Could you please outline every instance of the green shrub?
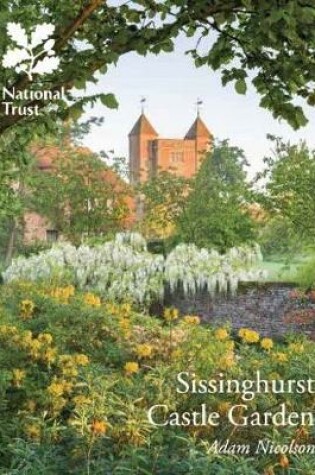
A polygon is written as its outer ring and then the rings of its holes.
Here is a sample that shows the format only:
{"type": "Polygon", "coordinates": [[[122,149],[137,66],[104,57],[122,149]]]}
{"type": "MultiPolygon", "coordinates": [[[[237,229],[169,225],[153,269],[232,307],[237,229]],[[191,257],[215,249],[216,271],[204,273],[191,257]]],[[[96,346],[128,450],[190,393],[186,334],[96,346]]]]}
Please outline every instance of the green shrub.
{"type": "MultiPolygon", "coordinates": [[[[0,388],[1,466],[0,473],[34,475],[38,473],[57,474],[155,474],[159,475],[216,474],[260,475],[271,467],[274,474],[289,473],[279,465],[279,454],[256,457],[213,454],[210,447],[216,439],[230,439],[232,443],[254,443],[263,438],[279,443],[298,438],[314,444],[314,435],[307,427],[301,436],[299,428],[287,426],[276,430],[273,426],[232,429],[223,417],[231,406],[240,402],[240,394],[177,394],[176,377],[181,370],[195,373],[198,380],[222,377],[226,379],[254,379],[258,369],[264,379],[307,379],[315,371],[315,343],[302,339],[292,339],[282,344],[260,338],[256,332],[244,328],[234,340],[229,329],[201,326],[197,316],[180,316],[176,309],[166,309],[163,318],[157,319],[135,311],[129,303],[102,302],[96,294],[78,292],[70,285],[62,287],[17,282],[2,287],[0,297],[0,351],[1,379],[0,388]],[[197,410],[202,403],[223,416],[220,426],[154,427],[148,423],[147,411],[154,404],[166,404],[170,410],[180,412],[197,410]]],[[[248,404],[248,409],[263,412],[268,408],[275,410],[283,401],[283,394],[257,394],[248,404]]],[[[314,397],[309,394],[297,395],[293,393],[284,395],[290,411],[312,410],[314,397]]],[[[311,474],[313,465],[310,457],[289,457],[290,475],[311,474]]]]}
{"type": "Polygon", "coordinates": [[[266,258],[281,257],[291,256],[302,250],[304,244],[299,237],[298,239],[296,235],[292,230],[288,221],[278,216],[271,219],[261,226],[258,241],[261,247],[263,254],[266,258]]]}
{"type": "Polygon", "coordinates": [[[298,268],[293,278],[298,285],[305,290],[309,290],[315,287],[315,255],[312,255],[302,263],[298,268]]]}

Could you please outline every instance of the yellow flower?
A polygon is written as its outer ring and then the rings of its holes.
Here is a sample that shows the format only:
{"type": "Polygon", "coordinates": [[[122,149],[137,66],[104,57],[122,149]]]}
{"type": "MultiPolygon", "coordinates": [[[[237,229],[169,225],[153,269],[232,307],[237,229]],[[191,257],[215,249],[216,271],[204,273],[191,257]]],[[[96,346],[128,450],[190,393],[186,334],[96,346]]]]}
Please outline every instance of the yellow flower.
{"type": "Polygon", "coordinates": [[[281,352],[278,352],[273,355],[273,356],[275,360],[281,363],[283,363],[287,361],[288,361],[288,357],[285,353],[281,352]]]}
{"type": "Polygon", "coordinates": [[[242,342],[251,343],[256,343],[258,342],[260,338],[259,333],[253,330],[252,330],[244,328],[240,329],[238,333],[239,337],[244,341],[242,342]]]}
{"type": "Polygon", "coordinates": [[[47,390],[49,394],[53,397],[58,397],[63,395],[64,391],[64,386],[63,382],[59,382],[55,381],[48,386],[47,390]]]}
{"type": "Polygon", "coordinates": [[[276,380],[281,379],[281,375],[280,377],[279,373],[275,372],[273,372],[269,374],[268,379],[271,380],[276,380]]]}
{"type": "Polygon", "coordinates": [[[51,402],[52,410],[55,415],[59,413],[60,413],[67,403],[67,399],[66,399],[62,397],[57,397],[59,398],[54,398],[51,402]]]}
{"type": "Polygon", "coordinates": [[[304,351],[304,345],[301,343],[290,343],[289,346],[289,350],[290,350],[296,353],[303,353],[304,351]]]}
{"type": "Polygon", "coordinates": [[[26,350],[30,348],[32,344],[33,340],[31,331],[24,331],[19,341],[20,347],[26,350]]]}
{"type": "Polygon", "coordinates": [[[178,348],[174,350],[171,353],[171,358],[176,359],[181,358],[183,355],[183,351],[178,348]]]}
{"type": "Polygon", "coordinates": [[[290,464],[289,460],[287,456],[283,454],[282,453],[279,457],[279,463],[280,467],[284,468],[284,469],[288,468],[290,464]]]}
{"type": "Polygon", "coordinates": [[[60,287],[58,287],[50,291],[50,296],[57,300],[59,302],[64,303],[62,304],[67,304],[71,295],[71,292],[69,288],[68,287],[62,288],[60,287]]]}
{"type": "Polygon", "coordinates": [[[29,300],[23,300],[20,304],[20,314],[23,319],[28,319],[32,317],[35,307],[35,305],[33,301],[29,300]]]}
{"type": "Polygon", "coordinates": [[[273,348],[273,343],[272,339],[268,338],[263,338],[260,343],[261,347],[266,350],[269,350],[273,348]]]}
{"type": "Polygon", "coordinates": [[[125,303],[120,306],[119,312],[122,317],[125,318],[130,316],[131,310],[132,309],[131,304],[127,303],[125,303]]]}
{"type": "Polygon", "coordinates": [[[49,364],[54,362],[56,359],[57,353],[57,349],[53,348],[48,348],[42,355],[42,360],[47,363],[49,364]]]}
{"type": "Polygon", "coordinates": [[[107,312],[113,315],[118,315],[120,313],[119,308],[118,306],[112,303],[107,303],[105,308],[107,312]]]}
{"type": "Polygon", "coordinates": [[[42,346],[41,342],[36,339],[33,339],[30,343],[28,349],[29,354],[32,358],[37,359],[40,357],[40,350],[42,346]]]}
{"type": "Polygon", "coordinates": [[[238,336],[241,338],[243,338],[247,330],[245,328],[241,328],[238,333],[238,336]]]}
{"type": "Polygon", "coordinates": [[[99,436],[103,435],[106,433],[108,426],[105,421],[96,420],[95,419],[91,425],[91,430],[94,435],[99,436]]]}
{"type": "Polygon", "coordinates": [[[259,360],[255,359],[253,361],[252,359],[251,365],[253,369],[257,369],[262,367],[263,366],[263,362],[259,360]]]}
{"type": "Polygon", "coordinates": [[[62,369],[62,375],[66,377],[73,378],[74,378],[78,375],[78,371],[75,367],[71,366],[67,366],[63,368],[62,369]]]}
{"type": "Polygon", "coordinates": [[[186,323],[190,325],[196,325],[200,324],[200,318],[197,316],[188,315],[184,317],[183,316],[183,321],[186,323]]]}
{"type": "Polygon", "coordinates": [[[230,403],[226,401],[227,402],[223,402],[219,403],[218,408],[218,413],[222,415],[223,415],[227,414],[230,408],[231,408],[231,404],[230,403]]]}
{"type": "Polygon", "coordinates": [[[47,391],[52,397],[59,397],[63,395],[65,393],[70,393],[72,389],[73,385],[69,381],[63,380],[58,381],[56,379],[48,386],[47,391]]]}
{"type": "Polygon", "coordinates": [[[73,388],[73,384],[71,382],[63,380],[62,382],[63,388],[63,392],[68,394],[71,393],[71,392],[73,388]]]}
{"type": "Polygon", "coordinates": [[[15,326],[7,325],[1,325],[0,328],[0,336],[8,337],[12,337],[17,335],[17,331],[18,331],[16,327],[15,326]]]}
{"type": "Polygon", "coordinates": [[[49,295],[61,303],[66,304],[70,303],[69,302],[70,297],[74,296],[75,292],[75,290],[74,286],[70,285],[69,285],[65,287],[56,287],[56,288],[49,291],[48,295],[49,295]]]}
{"type": "Polygon", "coordinates": [[[139,344],[141,345],[137,345],[136,350],[135,350],[138,357],[142,358],[149,357],[153,354],[152,353],[153,349],[151,345],[147,344],[139,344]]]}
{"type": "Polygon", "coordinates": [[[233,350],[235,346],[235,345],[234,341],[228,341],[227,343],[226,341],[226,346],[228,350],[233,350]]]}
{"type": "Polygon", "coordinates": [[[171,320],[176,320],[179,316],[179,312],[177,309],[173,308],[166,308],[164,311],[164,319],[169,322],[173,321],[171,320]]]}
{"type": "Polygon", "coordinates": [[[139,364],[136,362],[127,362],[124,367],[125,373],[128,375],[130,375],[138,372],[139,370],[139,364]]]}
{"type": "Polygon", "coordinates": [[[89,359],[87,355],[83,354],[76,354],[74,357],[74,361],[77,365],[81,366],[85,366],[89,364],[89,359]]]}
{"type": "Polygon", "coordinates": [[[14,386],[19,387],[20,387],[22,382],[26,375],[26,372],[23,370],[17,368],[12,370],[12,381],[14,386]]]}
{"type": "Polygon", "coordinates": [[[224,328],[217,328],[215,332],[215,338],[220,341],[226,340],[229,336],[229,335],[228,331],[224,328]]]}
{"type": "Polygon", "coordinates": [[[27,436],[31,439],[36,441],[40,440],[41,434],[41,429],[39,425],[35,424],[30,424],[25,427],[25,432],[27,436]]]}
{"type": "Polygon", "coordinates": [[[235,354],[231,353],[226,356],[220,358],[218,362],[219,369],[220,368],[224,370],[231,368],[235,364],[234,355],[235,354]]]}
{"type": "Polygon", "coordinates": [[[123,330],[128,330],[130,327],[130,321],[127,319],[125,318],[123,318],[119,320],[119,327],[123,330]]]}
{"type": "Polygon", "coordinates": [[[101,301],[99,297],[91,293],[86,293],[84,296],[84,300],[85,304],[90,305],[88,306],[100,307],[101,305],[101,301]]]}
{"type": "Polygon", "coordinates": [[[68,285],[68,286],[64,288],[64,290],[68,295],[70,297],[74,296],[75,292],[75,289],[73,285],[68,285]]]}
{"type": "Polygon", "coordinates": [[[81,406],[86,405],[91,403],[91,399],[83,395],[78,395],[73,398],[73,401],[76,406],[81,406]]]}
{"type": "Polygon", "coordinates": [[[66,355],[60,355],[59,360],[61,365],[66,367],[70,367],[74,365],[73,357],[70,355],[64,354],[66,355]]]}
{"type": "Polygon", "coordinates": [[[41,343],[49,345],[52,343],[53,339],[52,335],[48,333],[40,333],[37,338],[41,343]]]}

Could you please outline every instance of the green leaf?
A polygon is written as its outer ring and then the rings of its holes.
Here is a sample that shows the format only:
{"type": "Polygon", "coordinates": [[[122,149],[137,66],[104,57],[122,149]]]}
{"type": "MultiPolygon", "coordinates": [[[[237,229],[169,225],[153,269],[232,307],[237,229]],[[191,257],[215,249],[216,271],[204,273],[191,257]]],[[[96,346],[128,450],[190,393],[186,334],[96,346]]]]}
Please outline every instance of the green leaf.
{"type": "Polygon", "coordinates": [[[79,103],[78,103],[68,109],[68,115],[75,121],[79,119],[82,115],[84,111],[83,105],[79,103]]]}
{"type": "Polygon", "coordinates": [[[247,87],[246,83],[244,79],[240,79],[236,81],[235,85],[235,89],[238,94],[246,94],[247,88],[247,87]]]}
{"type": "Polygon", "coordinates": [[[102,94],[100,95],[100,99],[103,105],[111,109],[117,109],[118,107],[118,103],[116,97],[114,96],[115,95],[111,93],[109,94],[102,94]]]}
{"type": "Polygon", "coordinates": [[[79,90],[84,90],[86,87],[86,79],[78,79],[74,81],[74,87],[79,90]]]}

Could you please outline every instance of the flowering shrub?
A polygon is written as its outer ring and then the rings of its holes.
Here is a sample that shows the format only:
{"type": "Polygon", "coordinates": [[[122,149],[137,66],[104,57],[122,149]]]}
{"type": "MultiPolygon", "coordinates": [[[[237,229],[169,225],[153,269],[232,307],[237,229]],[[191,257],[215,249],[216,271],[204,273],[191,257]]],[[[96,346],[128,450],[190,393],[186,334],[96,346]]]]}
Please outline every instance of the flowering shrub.
{"type": "MultiPolygon", "coordinates": [[[[258,369],[262,379],[306,379],[315,372],[315,344],[305,339],[290,338],[281,344],[260,335],[251,329],[243,329],[235,340],[229,328],[198,325],[198,315],[181,315],[175,308],[165,309],[165,318],[155,319],[137,311],[128,303],[118,303],[101,300],[95,304],[94,296],[69,288],[68,284],[57,289],[46,284],[15,282],[0,289],[0,319],[1,403],[0,410],[1,432],[1,470],[5,473],[62,473],[91,474],[156,473],[160,475],[181,475],[213,473],[254,475],[313,474],[313,456],[276,453],[256,456],[212,454],[211,447],[215,440],[227,440],[239,444],[255,443],[262,438],[281,445],[292,440],[302,443],[315,443],[312,427],[304,426],[265,427],[253,426],[232,431],[230,424],[171,427],[159,427],[149,424],[147,412],[152,405],[165,404],[173,411],[183,412],[195,410],[203,403],[224,417],[234,405],[240,402],[240,394],[200,394],[190,391],[186,394],[176,393],[176,377],[182,370],[195,375],[196,380],[254,379],[258,369]],[[21,318],[21,308],[26,308],[31,318],[21,318]]],[[[283,401],[283,394],[263,393],[246,402],[248,410],[263,413],[268,408],[275,410],[283,401]]],[[[290,411],[311,411],[315,402],[312,394],[296,394],[292,392],[285,396],[290,411]]]]}
{"type": "Polygon", "coordinates": [[[242,341],[246,343],[255,343],[259,342],[260,336],[259,338],[259,334],[255,331],[250,329],[245,328],[241,328],[243,329],[240,329],[238,334],[242,341]]]}
{"type": "Polygon", "coordinates": [[[260,280],[264,278],[264,272],[254,270],[254,265],[262,259],[260,249],[258,245],[230,249],[225,255],[220,255],[216,250],[198,249],[194,244],[180,244],[170,253],[166,259],[165,266],[165,280],[170,284],[171,290],[175,290],[179,283],[181,283],[185,294],[195,294],[197,290],[206,289],[212,296],[217,292],[226,293],[229,289],[232,294],[236,292],[239,281],[256,280],[260,280]]]}
{"type": "Polygon", "coordinates": [[[253,270],[255,264],[261,260],[261,256],[259,246],[236,248],[229,250],[227,254],[221,255],[216,252],[198,248],[194,245],[180,244],[165,258],[161,255],[150,254],[147,250],[145,241],[140,234],[126,233],[118,233],[115,240],[93,248],[83,245],[77,248],[68,244],[59,245],[41,253],[27,258],[20,257],[14,260],[12,264],[3,274],[4,281],[8,283],[15,280],[48,281],[70,281],[80,289],[85,290],[92,290],[99,293],[109,299],[124,300],[128,299],[133,302],[146,303],[163,297],[165,283],[168,283],[173,291],[180,285],[184,290],[185,294],[194,294],[199,290],[205,289],[211,294],[218,292],[228,292],[235,293],[239,282],[246,280],[259,280],[264,277],[262,272],[253,270]]]}

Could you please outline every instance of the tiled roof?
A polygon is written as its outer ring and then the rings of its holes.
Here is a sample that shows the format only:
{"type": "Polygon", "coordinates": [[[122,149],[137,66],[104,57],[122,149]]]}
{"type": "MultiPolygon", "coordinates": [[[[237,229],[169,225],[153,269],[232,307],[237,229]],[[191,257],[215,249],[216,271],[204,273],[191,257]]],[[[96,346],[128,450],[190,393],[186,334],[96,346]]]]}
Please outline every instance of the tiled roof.
{"type": "Polygon", "coordinates": [[[133,135],[139,135],[141,134],[158,136],[158,134],[149,121],[146,116],[142,113],[137,121],[129,134],[130,136],[133,135]]]}
{"type": "Polygon", "coordinates": [[[189,130],[185,136],[185,139],[192,140],[196,138],[197,137],[212,137],[212,134],[204,123],[199,116],[198,116],[189,130]]]}

